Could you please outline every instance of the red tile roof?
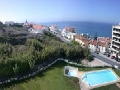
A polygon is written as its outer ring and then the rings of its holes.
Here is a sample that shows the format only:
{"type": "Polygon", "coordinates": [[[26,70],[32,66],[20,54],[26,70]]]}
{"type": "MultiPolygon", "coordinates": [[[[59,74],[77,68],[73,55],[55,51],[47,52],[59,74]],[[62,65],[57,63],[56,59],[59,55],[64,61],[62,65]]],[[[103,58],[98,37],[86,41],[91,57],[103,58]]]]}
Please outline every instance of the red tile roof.
{"type": "Polygon", "coordinates": [[[45,27],[41,25],[33,25],[32,28],[36,30],[41,30],[45,29],[45,27]]]}
{"type": "Polygon", "coordinates": [[[107,38],[103,37],[98,37],[97,40],[99,42],[110,42],[110,38],[108,36],[107,38]]]}
{"type": "Polygon", "coordinates": [[[75,28],[71,27],[65,27],[64,29],[70,32],[75,33],[76,33],[75,28]]]}
{"type": "Polygon", "coordinates": [[[88,39],[80,35],[77,35],[74,37],[80,40],[82,40],[85,41],[83,40],[88,41],[88,39]]]}
{"type": "Polygon", "coordinates": [[[75,38],[80,40],[85,43],[86,46],[88,46],[88,44],[89,40],[86,38],[80,35],[76,35],[75,38]]]}
{"type": "Polygon", "coordinates": [[[98,42],[98,45],[104,47],[106,46],[106,42],[98,42]]]}
{"type": "Polygon", "coordinates": [[[108,42],[99,41],[95,40],[91,39],[93,40],[90,40],[89,44],[95,45],[95,47],[98,43],[99,46],[105,47],[106,46],[108,42]]]}
{"type": "Polygon", "coordinates": [[[93,40],[93,39],[89,41],[89,44],[95,45],[96,47],[97,43],[97,40],[93,40]]]}

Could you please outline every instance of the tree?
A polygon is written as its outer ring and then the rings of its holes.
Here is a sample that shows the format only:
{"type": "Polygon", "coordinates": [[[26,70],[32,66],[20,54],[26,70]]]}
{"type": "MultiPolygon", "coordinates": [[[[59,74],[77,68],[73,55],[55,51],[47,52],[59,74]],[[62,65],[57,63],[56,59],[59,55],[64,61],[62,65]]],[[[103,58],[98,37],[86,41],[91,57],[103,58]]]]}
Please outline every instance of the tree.
{"type": "Polygon", "coordinates": [[[0,20],[0,29],[3,25],[3,24],[0,20]]]}
{"type": "Polygon", "coordinates": [[[73,40],[71,42],[72,45],[79,45],[79,43],[77,41],[73,40]]]}
{"type": "Polygon", "coordinates": [[[89,60],[90,58],[90,51],[88,47],[84,48],[84,54],[85,58],[89,60]]]}
{"type": "Polygon", "coordinates": [[[95,33],[94,40],[97,40],[97,33],[95,33]]]}

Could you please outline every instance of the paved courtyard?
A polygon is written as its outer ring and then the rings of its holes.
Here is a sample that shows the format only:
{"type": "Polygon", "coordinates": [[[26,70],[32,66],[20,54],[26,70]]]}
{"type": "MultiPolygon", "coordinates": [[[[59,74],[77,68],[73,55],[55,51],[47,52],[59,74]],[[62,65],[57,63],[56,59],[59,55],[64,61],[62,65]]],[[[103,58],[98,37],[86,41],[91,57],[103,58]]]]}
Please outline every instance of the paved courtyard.
{"type": "Polygon", "coordinates": [[[95,66],[111,66],[111,65],[104,62],[96,58],[94,58],[94,60],[90,62],[86,61],[88,60],[84,60],[81,62],[85,65],[92,66],[94,67],[95,66]]]}

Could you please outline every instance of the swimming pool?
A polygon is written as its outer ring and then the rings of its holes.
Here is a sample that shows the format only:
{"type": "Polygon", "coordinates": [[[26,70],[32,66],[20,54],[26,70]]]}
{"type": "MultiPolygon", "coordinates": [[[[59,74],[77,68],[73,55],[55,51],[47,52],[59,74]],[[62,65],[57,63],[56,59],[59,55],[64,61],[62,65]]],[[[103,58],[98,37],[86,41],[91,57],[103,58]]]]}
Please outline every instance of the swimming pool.
{"type": "Polygon", "coordinates": [[[82,81],[86,82],[88,85],[89,86],[94,86],[104,84],[111,82],[116,81],[118,80],[117,76],[114,74],[112,70],[107,70],[109,69],[105,70],[102,70],[90,72],[87,73],[83,76],[82,81]]]}
{"type": "Polygon", "coordinates": [[[68,76],[72,76],[76,77],[77,76],[77,72],[74,70],[69,70],[68,75],[68,76]]]}

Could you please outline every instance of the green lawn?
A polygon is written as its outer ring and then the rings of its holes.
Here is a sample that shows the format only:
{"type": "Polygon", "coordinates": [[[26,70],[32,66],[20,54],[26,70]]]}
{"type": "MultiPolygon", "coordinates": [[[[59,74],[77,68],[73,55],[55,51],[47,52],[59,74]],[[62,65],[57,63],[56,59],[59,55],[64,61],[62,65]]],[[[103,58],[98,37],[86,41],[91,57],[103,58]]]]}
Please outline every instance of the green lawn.
{"type": "Polygon", "coordinates": [[[117,87],[116,84],[112,84],[110,85],[104,86],[97,88],[91,89],[94,90],[120,90],[120,88],[117,87]]]}
{"type": "MultiPolygon", "coordinates": [[[[47,70],[41,73],[36,76],[32,77],[28,79],[13,83],[8,85],[4,85],[0,86],[0,90],[80,90],[79,82],[77,78],[73,78],[64,76],[64,66],[68,65],[64,63],[65,62],[59,61],[58,62],[47,70]]],[[[110,85],[94,89],[92,90],[120,90],[115,84],[111,85],[110,85]]],[[[99,70],[104,68],[83,68],[79,67],[79,71],[84,71],[99,70]]],[[[120,77],[120,71],[115,69],[112,69],[117,73],[120,77]]]]}
{"type": "Polygon", "coordinates": [[[40,74],[36,76],[26,80],[23,80],[19,82],[16,83],[18,84],[13,84],[4,86],[0,86],[0,89],[9,90],[80,90],[79,86],[79,82],[77,78],[71,78],[64,76],[64,69],[65,63],[63,62],[57,62],[56,64],[47,70],[40,74]]]}

